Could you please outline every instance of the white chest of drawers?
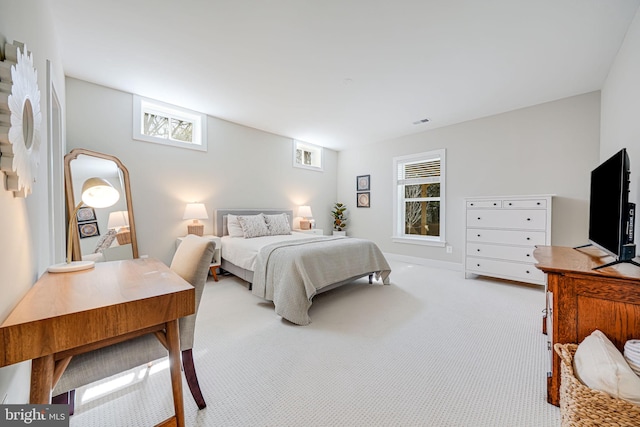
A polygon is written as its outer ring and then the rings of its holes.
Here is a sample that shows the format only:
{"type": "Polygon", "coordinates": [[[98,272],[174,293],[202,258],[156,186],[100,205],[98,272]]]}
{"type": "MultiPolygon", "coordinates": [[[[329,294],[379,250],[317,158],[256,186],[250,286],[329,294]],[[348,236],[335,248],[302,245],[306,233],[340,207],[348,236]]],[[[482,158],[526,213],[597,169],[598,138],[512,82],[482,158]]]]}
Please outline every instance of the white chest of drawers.
{"type": "Polygon", "coordinates": [[[466,222],[465,259],[465,278],[470,274],[481,275],[542,285],[546,285],[546,276],[536,268],[533,253],[536,245],[551,245],[551,229],[552,195],[534,195],[536,196],[475,197],[465,198],[466,222]]]}

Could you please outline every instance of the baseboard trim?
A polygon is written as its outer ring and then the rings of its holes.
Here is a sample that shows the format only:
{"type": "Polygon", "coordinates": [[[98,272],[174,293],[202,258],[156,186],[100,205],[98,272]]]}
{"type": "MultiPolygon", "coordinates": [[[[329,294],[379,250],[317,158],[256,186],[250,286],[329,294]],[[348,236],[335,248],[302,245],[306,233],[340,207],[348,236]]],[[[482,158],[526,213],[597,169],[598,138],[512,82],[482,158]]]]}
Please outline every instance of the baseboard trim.
{"type": "Polygon", "coordinates": [[[429,259],[405,255],[390,253],[383,253],[388,259],[407,263],[439,268],[455,271],[463,271],[463,267],[462,263],[457,263],[445,261],[429,259]]]}

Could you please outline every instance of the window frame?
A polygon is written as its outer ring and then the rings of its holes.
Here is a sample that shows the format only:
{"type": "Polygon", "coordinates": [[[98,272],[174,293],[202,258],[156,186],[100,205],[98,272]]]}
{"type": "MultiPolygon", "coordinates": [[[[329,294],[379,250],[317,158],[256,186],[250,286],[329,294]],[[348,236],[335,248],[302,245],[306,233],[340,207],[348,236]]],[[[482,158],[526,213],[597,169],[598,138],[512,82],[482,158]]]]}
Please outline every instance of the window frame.
{"type": "Polygon", "coordinates": [[[294,167],[323,172],[323,147],[313,144],[297,140],[293,140],[292,161],[294,167]],[[316,158],[310,166],[306,164],[297,162],[297,149],[302,149],[311,153],[311,155],[315,154],[316,158]]]}
{"type": "Polygon", "coordinates": [[[191,110],[137,95],[134,95],[133,102],[133,139],[148,142],[206,152],[208,151],[207,127],[207,115],[191,110]],[[144,134],[143,131],[145,113],[159,114],[171,119],[193,122],[193,142],[184,142],[179,140],[171,139],[170,134],[168,138],[162,138],[144,134]]]}
{"type": "Polygon", "coordinates": [[[392,242],[442,247],[446,245],[445,233],[446,229],[445,223],[446,215],[445,211],[446,203],[446,149],[440,149],[427,152],[395,157],[393,159],[393,227],[392,242]],[[439,182],[440,186],[440,231],[439,236],[426,236],[406,234],[405,229],[405,193],[404,189],[405,185],[410,185],[420,183],[424,183],[420,181],[439,182]],[[398,169],[401,165],[423,161],[435,160],[440,159],[440,176],[438,180],[431,178],[418,180],[403,184],[399,182],[398,173],[398,169]],[[399,190],[402,185],[402,191],[399,190]]]}

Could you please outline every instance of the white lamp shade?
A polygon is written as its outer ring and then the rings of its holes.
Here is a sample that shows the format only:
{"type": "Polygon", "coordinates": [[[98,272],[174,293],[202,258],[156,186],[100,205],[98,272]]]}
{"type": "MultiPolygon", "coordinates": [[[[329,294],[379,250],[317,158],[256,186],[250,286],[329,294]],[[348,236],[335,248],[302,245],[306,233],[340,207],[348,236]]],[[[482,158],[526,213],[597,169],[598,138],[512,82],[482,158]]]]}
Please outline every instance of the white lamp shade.
{"type": "Polygon", "coordinates": [[[107,229],[118,229],[124,227],[128,227],[129,225],[128,211],[114,211],[109,214],[107,229]]]}
{"type": "Polygon", "coordinates": [[[313,215],[310,206],[299,206],[298,211],[298,216],[306,218],[310,218],[314,216],[313,215]]]}
{"type": "Polygon", "coordinates": [[[205,205],[202,203],[190,203],[187,204],[184,212],[183,219],[208,219],[207,211],[205,205]]]}
{"type": "Polygon", "coordinates": [[[105,208],[114,205],[119,200],[120,194],[109,182],[102,178],[93,177],[86,180],[83,185],[81,198],[84,204],[90,207],[99,208],[105,208]]]}

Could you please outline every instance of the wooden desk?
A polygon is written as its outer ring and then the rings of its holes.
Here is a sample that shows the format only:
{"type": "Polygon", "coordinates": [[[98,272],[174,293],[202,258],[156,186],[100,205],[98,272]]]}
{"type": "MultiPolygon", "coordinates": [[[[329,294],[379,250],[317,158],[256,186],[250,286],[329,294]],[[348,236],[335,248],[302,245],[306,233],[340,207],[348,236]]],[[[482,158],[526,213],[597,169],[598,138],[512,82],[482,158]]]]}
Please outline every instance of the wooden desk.
{"type": "Polygon", "coordinates": [[[596,329],[600,330],[623,352],[625,342],[630,339],[640,339],[640,268],[630,264],[621,264],[596,270],[592,269],[614,260],[595,247],[576,249],[565,247],[543,246],[536,249],[533,254],[538,262],[537,268],[548,274],[547,293],[546,330],[548,337],[551,364],[547,384],[547,401],[559,406],[560,367],[560,359],[553,350],[554,343],[579,343],[596,329]]]}
{"type": "Polygon", "coordinates": [[[0,326],[0,367],[32,359],[30,404],[50,404],[51,392],[73,355],[82,353],[144,334],[156,332],[168,347],[175,416],[160,424],[184,426],[184,412],[180,363],[180,349],[177,319],[195,313],[195,289],[161,262],[154,259],[135,259],[112,262],[97,263],[94,269],[68,273],[45,273],[28,292],[0,326]]]}

